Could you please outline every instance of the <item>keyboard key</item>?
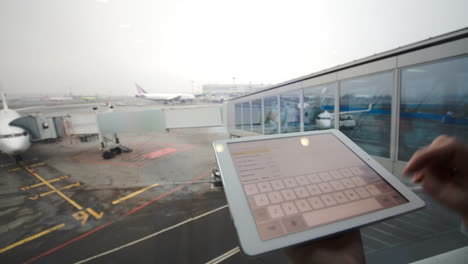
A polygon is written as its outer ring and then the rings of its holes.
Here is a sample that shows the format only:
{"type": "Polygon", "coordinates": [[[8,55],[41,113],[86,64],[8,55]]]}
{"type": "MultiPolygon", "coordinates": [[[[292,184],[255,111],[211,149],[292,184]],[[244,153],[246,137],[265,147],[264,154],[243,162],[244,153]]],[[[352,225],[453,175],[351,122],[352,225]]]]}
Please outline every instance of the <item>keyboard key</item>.
{"type": "Polygon", "coordinates": [[[253,211],[253,214],[256,222],[262,222],[270,220],[270,215],[266,208],[262,207],[263,208],[259,208],[253,211]]]}
{"type": "Polygon", "coordinates": [[[341,181],[330,181],[329,183],[333,188],[333,189],[337,191],[342,190],[345,188],[340,182],[341,181]]]}
{"type": "Polygon", "coordinates": [[[310,183],[307,178],[308,177],[302,176],[298,176],[297,175],[296,180],[298,184],[303,186],[306,185],[310,184],[310,183]]]}
{"type": "Polygon", "coordinates": [[[259,224],[258,227],[260,235],[263,240],[266,240],[281,236],[285,233],[285,232],[279,221],[279,220],[275,221],[269,222],[263,224],[259,224]]]}
{"type": "Polygon", "coordinates": [[[285,228],[287,232],[292,233],[307,229],[308,227],[306,223],[301,215],[297,215],[291,217],[285,218],[281,220],[283,225],[285,228]]]}
{"type": "Polygon", "coordinates": [[[333,190],[331,186],[327,183],[321,183],[320,182],[319,187],[323,193],[325,193],[332,192],[333,190]]]}
{"type": "Polygon", "coordinates": [[[285,188],[285,187],[282,181],[280,180],[273,180],[275,181],[271,181],[271,184],[274,190],[281,190],[285,188]]]}
{"type": "Polygon", "coordinates": [[[304,212],[312,210],[311,206],[309,204],[306,200],[302,199],[303,200],[299,200],[295,201],[295,203],[300,212],[304,212]]]}
{"type": "Polygon", "coordinates": [[[272,190],[271,186],[269,182],[260,182],[262,183],[258,183],[257,185],[261,193],[262,192],[268,192],[272,191],[272,190]]]}
{"type": "Polygon", "coordinates": [[[359,176],[357,175],[362,175],[363,173],[363,171],[358,167],[352,167],[354,168],[350,168],[350,169],[354,175],[359,176]]]}
{"type": "Polygon", "coordinates": [[[271,217],[274,218],[283,217],[284,215],[283,210],[282,210],[280,205],[271,205],[273,206],[268,206],[267,209],[271,217]]]}
{"type": "Polygon", "coordinates": [[[283,180],[287,188],[290,188],[297,187],[297,183],[294,178],[287,178],[283,180]]]}
{"type": "Polygon", "coordinates": [[[305,198],[310,196],[310,195],[307,191],[305,187],[297,187],[299,188],[295,188],[294,190],[297,196],[297,197],[301,198],[305,198]]]}
{"type": "Polygon", "coordinates": [[[356,188],[355,190],[361,198],[366,198],[370,196],[369,192],[363,187],[358,187],[360,188],[356,188]]]}
{"type": "Polygon", "coordinates": [[[317,185],[309,185],[307,186],[306,186],[308,190],[312,196],[317,195],[322,193],[317,185]]]}
{"type": "Polygon", "coordinates": [[[341,169],[339,170],[344,177],[352,177],[353,175],[349,169],[341,169]]]}
{"type": "Polygon", "coordinates": [[[307,199],[311,205],[314,209],[319,209],[324,207],[324,204],[323,203],[318,196],[316,197],[312,197],[307,199]]]}
{"type": "Polygon", "coordinates": [[[355,185],[356,184],[358,186],[362,186],[366,185],[366,182],[360,177],[352,177],[351,179],[355,185]]]}
{"type": "Polygon", "coordinates": [[[365,187],[367,190],[368,191],[373,195],[377,195],[381,194],[381,191],[378,189],[377,189],[375,185],[372,184],[370,185],[365,186],[365,187]]]}
{"type": "Polygon", "coordinates": [[[367,184],[372,183],[381,179],[379,176],[378,176],[373,172],[371,173],[369,173],[361,176],[361,177],[367,184]]]}
{"type": "Polygon", "coordinates": [[[348,203],[309,212],[303,214],[304,219],[309,227],[320,226],[318,225],[328,224],[343,219],[363,214],[369,212],[377,210],[382,208],[380,204],[376,200],[372,198],[368,198],[363,200],[355,201],[348,203]]]}
{"type": "Polygon", "coordinates": [[[384,182],[380,181],[382,182],[375,183],[375,186],[383,193],[392,192],[393,190],[393,189],[388,183],[384,182]]]}
{"type": "Polygon", "coordinates": [[[355,191],[351,189],[352,190],[348,190],[344,191],[345,194],[349,200],[356,200],[360,199],[356,192],[355,191]]]}
{"type": "Polygon", "coordinates": [[[269,199],[270,199],[271,203],[275,204],[276,203],[280,203],[284,201],[280,193],[278,192],[272,192],[267,194],[269,199]]]}
{"type": "Polygon", "coordinates": [[[286,201],[294,200],[297,199],[296,195],[295,194],[292,190],[286,189],[287,190],[282,190],[281,193],[286,201]]]}
{"type": "Polygon", "coordinates": [[[296,207],[293,202],[287,202],[280,205],[286,214],[287,215],[297,214],[298,213],[298,209],[296,207]]]}
{"type": "Polygon", "coordinates": [[[247,195],[251,195],[259,193],[258,192],[258,190],[255,184],[248,184],[250,185],[246,185],[245,184],[244,189],[247,195]]]}
{"type": "Polygon", "coordinates": [[[319,173],[319,175],[323,182],[324,181],[328,181],[333,179],[328,172],[323,172],[319,173]]]}
{"type": "Polygon", "coordinates": [[[344,194],[345,193],[339,192],[332,194],[335,199],[338,203],[345,203],[349,201],[344,194]]]}
{"type": "Polygon", "coordinates": [[[255,196],[254,195],[254,199],[256,203],[256,205],[260,207],[265,206],[269,204],[269,201],[266,195],[264,194],[260,194],[255,196]]]}
{"type": "Polygon", "coordinates": [[[325,194],[325,195],[320,196],[321,200],[323,201],[326,206],[332,206],[337,204],[337,203],[333,197],[333,196],[329,194],[325,194]]]}
{"type": "Polygon", "coordinates": [[[345,179],[341,180],[341,183],[347,188],[352,188],[356,187],[354,183],[349,179],[345,179]]]}
{"type": "Polygon", "coordinates": [[[333,170],[329,172],[331,176],[335,179],[342,179],[343,177],[343,176],[340,172],[336,170],[333,170]]]}
{"type": "Polygon", "coordinates": [[[313,183],[317,183],[321,182],[321,180],[317,174],[312,174],[307,176],[310,182],[313,183]]]}

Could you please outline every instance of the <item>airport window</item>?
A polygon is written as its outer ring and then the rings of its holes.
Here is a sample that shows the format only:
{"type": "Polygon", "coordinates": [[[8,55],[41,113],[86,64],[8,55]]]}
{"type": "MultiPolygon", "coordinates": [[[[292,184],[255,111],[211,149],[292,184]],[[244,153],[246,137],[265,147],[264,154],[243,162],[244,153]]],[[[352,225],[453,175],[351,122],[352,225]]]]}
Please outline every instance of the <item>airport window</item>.
{"type": "Polygon", "coordinates": [[[235,128],[241,130],[242,128],[242,105],[241,103],[237,103],[236,105],[235,103],[235,128]]]}
{"type": "Polygon", "coordinates": [[[252,131],[256,133],[262,134],[262,117],[261,119],[262,113],[262,99],[252,100],[252,131]]]}
{"type": "Polygon", "coordinates": [[[243,103],[242,104],[242,115],[243,125],[242,129],[246,131],[251,131],[251,109],[250,102],[245,102],[243,103]]]}
{"type": "Polygon", "coordinates": [[[276,96],[270,96],[272,97],[268,97],[264,98],[264,128],[265,134],[277,134],[278,132],[278,101],[276,96]]]}
{"type": "Polygon", "coordinates": [[[444,134],[464,139],[468,138],[468,57],[449,60],[408,68],[401,70],[401,92],[400,113],[399,134],[398,159],[404,161],[408,161],[415,151],[422,147],[431,143],[433,139],[440,135],[444,134]]]}
{"type": "Polygon", "coordinates": [[[340,113],[339,118],[340,130],[367,152],[372,155],[389,158],[390,154],[391,108],[392,100],[393,72],[386,72],[342,81],[340,84],[340,113]]]}
{"type": "Polygon", "coordinates": [[[300,132],[300,91],[295,91],[290,93],[280,94],[280,107],[281,115],[280,113],[281,127],[281,133],[300,132]]]}
{"type": "Polygon", "coordinates": [[[333,128],[334,127],[333,120],[334,107],[334,103],[336,88],[336,83],[327,84],[308,88],[305,88],[303,98],[304,96],[304,131],[308,131],[333,128]]]}

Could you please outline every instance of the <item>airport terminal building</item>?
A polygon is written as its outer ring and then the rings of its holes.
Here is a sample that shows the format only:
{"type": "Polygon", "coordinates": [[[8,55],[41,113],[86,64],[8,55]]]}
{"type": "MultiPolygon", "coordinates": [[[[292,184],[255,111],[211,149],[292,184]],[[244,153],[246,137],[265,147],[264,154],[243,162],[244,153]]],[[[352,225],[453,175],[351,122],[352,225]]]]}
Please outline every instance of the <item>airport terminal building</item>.
{"type": "Polygon", "coordinates": [[[261,134],[276,134],[334,128],[339,129],[395,175],[400,175],[405,164],[416,150],[428,144],[438,135],[445,134],[464,139],[468,138],[468,28],[439,36],[301,77],[284,82],[228,101],[225,107],[226,126],[231,136],[245,136],[261,134]]]}

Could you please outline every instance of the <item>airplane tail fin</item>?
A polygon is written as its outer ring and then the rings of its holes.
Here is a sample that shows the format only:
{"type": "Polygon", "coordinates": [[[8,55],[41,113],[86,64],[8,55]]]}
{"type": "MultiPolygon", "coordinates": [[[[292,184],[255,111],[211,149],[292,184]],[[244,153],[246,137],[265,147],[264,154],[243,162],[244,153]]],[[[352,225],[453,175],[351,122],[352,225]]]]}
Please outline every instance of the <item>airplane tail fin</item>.
{"type": "Polygon", "coordinates": [[[139,95],[146,94],[148,93],[139,85],[140,84],[135,83],[136,88],[139,95]]]}
{"type": "Polygon", "coordinates": [[[3,108],[4,110],[8,110],[9,109],[7,104],[6,97],[4,92],[2,92],[2,98],[3,108]]]}

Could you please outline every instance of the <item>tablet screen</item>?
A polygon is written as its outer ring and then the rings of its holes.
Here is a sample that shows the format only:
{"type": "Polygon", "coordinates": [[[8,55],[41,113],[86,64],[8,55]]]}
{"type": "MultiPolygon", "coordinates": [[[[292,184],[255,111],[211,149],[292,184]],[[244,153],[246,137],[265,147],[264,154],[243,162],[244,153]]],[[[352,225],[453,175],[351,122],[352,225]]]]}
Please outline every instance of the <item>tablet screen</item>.
{"type": "Polygon", "coordinates": [[[333,134],[319,134],[314,135],[241,142],[228,143],[228,147],[262,240],[267,240],[271,239],[375,211],[400,205],[409,202],[333,134]]]}

